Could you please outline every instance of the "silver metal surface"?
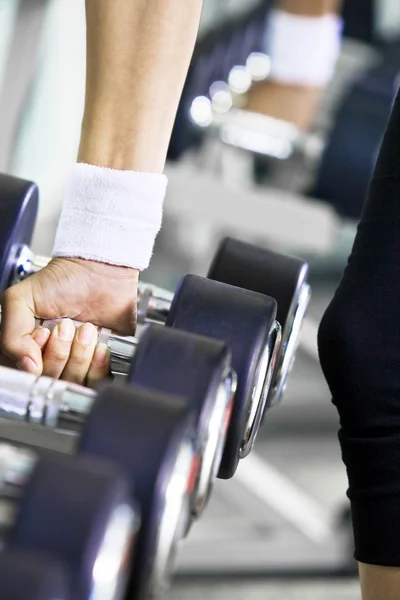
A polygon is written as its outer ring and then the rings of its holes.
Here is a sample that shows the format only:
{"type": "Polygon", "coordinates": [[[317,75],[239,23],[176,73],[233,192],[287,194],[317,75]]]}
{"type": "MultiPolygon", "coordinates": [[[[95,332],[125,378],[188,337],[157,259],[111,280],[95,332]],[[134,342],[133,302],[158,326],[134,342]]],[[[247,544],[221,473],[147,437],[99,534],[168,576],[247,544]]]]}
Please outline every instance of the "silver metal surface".
{"type": "Polygon", "coordinates": [[[148,284],[139,283],[138,290],[138,323],[142,324],[147,323],[157,323],[164,324],[166,321],[174,295],[172,292],[159,288],[156,286],[148,284]]]}
{"type": "Polygon", "coordinates": [[[277,404],[281,399],[286,389],[288,377],[293,366],[297,348],[300,342],[300,334],[301,328],[311,297],[311,289],[306,279],[309,268],[305,265],[300,275],[296,292],[295,292],[283,332],[282,339],[281,349],[273,379],[269,401],[270,405],[277,404]]]}
{"type": "Polygon", "coordinates": [[[157,544],[151,572],[150,598],[158,598],[168,589],[171,575],[174,565],[178,544],[183,539],[188,527],[190,508],[191,479],[193,475],[193,467],[197,461],[191,440],[187,439],[183,442],[169,480],[163,492],[165,500],[162,514],[160,516],[157,544]]]}
{"type": "Polygon", "coordinates": [[[262,420],[266,407],[278,353],[281,347],[282,332],[280,325],[276,320],[271,329],[268,339],[268,343],[263,350],[261,357],[257,366],[250,404],[244,430],[242,443],[239,453],[239,459],[246,458],[250,453],[254,445],[262,420]]]}
{"type": "Polygon", "coordinates": [[[131,551],[133,538],[138,530],[139,522],[133,509],[129,504],[121,503],[115,510],[110,519],[96,560],[92,574],[92,589],[91,600],[115,600],[122,597],[123,591],[122,587],[126,584],[129,573],[127,571],[127,557],[131,551]]]}
{"type": "Polygon", "coordinates": [[[238,148],[257,154],[261,154],[274,159],[287,160],[296,153],[300,153],[306,159],[309,164],[314,164],[319,160],[325,145],[325,141],[322,135],[306,133],[302,132],[292,124],[264,115],[243,110],[233,107],[228,113],[215,113],[208,128],[216,130],[220,139],[224,144],[238,148]]]}
{"type": "Polygon", "coordinates": [[[39,256],[37,256],[32,252],[28,246],[21,246],[17,257],[14,274],[12,278],[12,283],[15,284],[22,281],[31,275],[39,271],[46,266],[51,260],[51,258],[39,256]]]}
{"type": "Polygon", "coordinates": [[[218,387],[211,411],[206,416],[207,426],[203,428],[205,434],[199,449],[200,457],[200,465],[198,477],[196,484],[193,515],[196,519],[201,515],[207,504],[211,491],[213,483],[217,475],[220,466],[230,420],[237,384],[237,378],[236,374],[231,368],[224,375],[218,387]]]}
{"type": "Polygon", "coordinates": [[[81,428],[96,396],[96,392],[87,388],[66,382],[45,377],[37,377],[33,375],[4,367],[0,367],[0,417],[12,420],[23,421],[41,425],[45,427],[70,431],[76,431],[81,428]]]}
{"type": "MultiPolygon", "coordinates": [[[[96,600],[115,600],[121,597],[123,584],[127,581],[127,557],[131,551],[133,537],[137,533],[139,522],[137,515],[131,505],[121,501],[109,518],[92,573],[92,590],[91,599],[96,600]]],[[[1,550],[6,535],[15,522],[18,510],[18,504],[38,458],[36,454],[30,450],[18,448],[4,443],[0,447],[0,537],[0,548],[1,550]]]]}

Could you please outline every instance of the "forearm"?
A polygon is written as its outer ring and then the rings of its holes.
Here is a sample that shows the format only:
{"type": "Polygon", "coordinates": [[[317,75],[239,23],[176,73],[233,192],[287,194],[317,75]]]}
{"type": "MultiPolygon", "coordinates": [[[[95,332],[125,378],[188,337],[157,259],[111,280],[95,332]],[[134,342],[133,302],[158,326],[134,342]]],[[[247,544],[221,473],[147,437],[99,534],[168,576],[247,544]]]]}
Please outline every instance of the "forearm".
{"type": "MultiPolygon", "coordinates": [[[[282,80],[272,74],[272,78],[262,85],[256,86],[250,96],[249,110],[263,113],[281,119],[292,122],[302,129],[308,129],[314,121],[324,87],[319,84],[306,82],[302,84],[294,81],[282,80]]],[[[276,5],[276,9],[289,16],[313,18],[318,24],[318,19],[331,15],[337,14],[340,10],[341,0],[304,0],[300,2],[296,0],[279,0],[276,5]]],[[[288,40],[288,46],[293,47],[297,42],[300,47],[304,40],[294,38],[292,33],[288,40]]],[[[320,48],[316,47],[314,52],[319,52],[320,48]]]]}
{"type": "Polygon", "coordinates": [[[360,576],[363,600],[400,600],[400,568],[384,567],[362,564],[360,564],[360,576]]]}
{"type": "Polygon", "coordinates": [[[195,42],[201,14],[202,0],[112,0],[86,0],[87,26],[87,88],[79,161],[117,169],[153,172],[162,172],[176,112],[195,42]]]}
{"type": "Polygon", "coordinates": [[[326,14],[339,12],[341,6],[342,0],[303,0],[300,2],[297,0],[279,0],[279,9],[293,14],[318,17],[326,14]]]}

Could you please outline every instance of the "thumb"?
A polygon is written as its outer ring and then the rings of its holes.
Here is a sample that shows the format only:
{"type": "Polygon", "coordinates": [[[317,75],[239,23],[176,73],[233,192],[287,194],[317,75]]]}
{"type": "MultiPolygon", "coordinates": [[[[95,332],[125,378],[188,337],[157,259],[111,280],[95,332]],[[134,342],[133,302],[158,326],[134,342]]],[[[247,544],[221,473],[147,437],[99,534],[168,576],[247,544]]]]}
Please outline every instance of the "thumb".
{"type": "Polygon", "coordinates": [[[42,354],[39,346],[31,336],[35,328],[35,320],[34,315],[24,297],[20,294],[16,295],[13,289],[5,291],[2,300],[1,333],[1,344],[4,354],[16,362],[17,366],[23,370],[27,371],[36,375],[40,375],[43,369],[42,354]]]}

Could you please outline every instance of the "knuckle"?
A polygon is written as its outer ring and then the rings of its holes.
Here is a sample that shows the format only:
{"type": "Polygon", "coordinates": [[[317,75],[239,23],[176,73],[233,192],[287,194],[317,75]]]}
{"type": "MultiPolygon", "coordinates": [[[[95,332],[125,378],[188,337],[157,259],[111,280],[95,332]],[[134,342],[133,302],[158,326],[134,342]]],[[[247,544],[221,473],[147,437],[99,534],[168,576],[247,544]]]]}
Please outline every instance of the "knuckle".
{"type": "Polygon", "coordinates": [[[67,361],[69,356],[69,348],[58,347],[56,348],[52,348],[48,353],[46,356],[46,362],[62,363],[67,361]]]}
{"type": "Polygon", "coordinates": [[[62,374],[61,379],[69,382],[74,384],[83,385],[85,381],[85,377],[84,374],[68,370],[62,374]]]}

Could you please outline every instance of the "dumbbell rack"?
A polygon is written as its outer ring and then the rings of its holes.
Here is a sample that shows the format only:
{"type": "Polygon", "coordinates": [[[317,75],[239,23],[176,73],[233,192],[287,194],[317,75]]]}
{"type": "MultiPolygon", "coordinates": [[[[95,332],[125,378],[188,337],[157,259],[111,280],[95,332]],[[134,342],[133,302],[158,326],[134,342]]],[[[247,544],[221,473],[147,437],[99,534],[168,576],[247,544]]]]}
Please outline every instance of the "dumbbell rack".
{"type": "MultiPolygon", "coordinates": [[[[337,534],[328,516],[310,496],[287,479],[257,450],[242,463],[233,480],[217,482],[208,511],[201,521],[196,524],[178,556],[177,577],[211,577],[241,575],[245,576],[286,577],[354,574],[347,550],[345,534],[337,534]]],[[[76,441],[75,434],[61,436],[55,432],[24,423],[11,422],[0,418],[0,438],[35,448],[42,454],[49,450],[69,454],[74,453],[76,441]]]]}

